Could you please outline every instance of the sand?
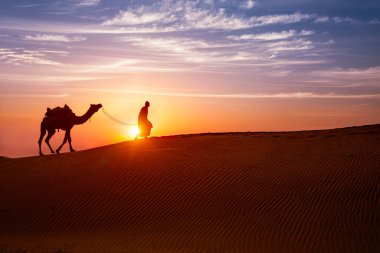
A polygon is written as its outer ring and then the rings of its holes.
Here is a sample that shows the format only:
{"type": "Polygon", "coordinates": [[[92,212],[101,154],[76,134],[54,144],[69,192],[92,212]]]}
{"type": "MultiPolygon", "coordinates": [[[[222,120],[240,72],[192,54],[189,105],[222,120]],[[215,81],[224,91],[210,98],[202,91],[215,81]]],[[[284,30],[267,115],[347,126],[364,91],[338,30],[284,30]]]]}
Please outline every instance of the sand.
{"type": "Polygon", "coordinates": [[[153,138],[117,144],[74,153],[13,159],[0,158],[0,252],[347,252],[380,252],[380,125],[367,126],[332,130],[273,133],[231,133],[190,135],[153,138]]]}

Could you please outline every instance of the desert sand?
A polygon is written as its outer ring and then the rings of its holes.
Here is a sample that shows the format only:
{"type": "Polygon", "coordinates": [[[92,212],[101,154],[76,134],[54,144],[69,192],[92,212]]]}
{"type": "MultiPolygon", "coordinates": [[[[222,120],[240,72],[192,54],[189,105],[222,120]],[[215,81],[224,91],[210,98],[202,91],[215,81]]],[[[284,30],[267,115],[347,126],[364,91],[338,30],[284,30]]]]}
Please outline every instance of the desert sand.
{"type": "Polygon", "coordinates": [[[289,132],[201,134],[153,138],[126,142],[73,153],[12,159],[0,157],[0,252],[347,252],[380,252],[380,125],[330,130],[289,132]]]}

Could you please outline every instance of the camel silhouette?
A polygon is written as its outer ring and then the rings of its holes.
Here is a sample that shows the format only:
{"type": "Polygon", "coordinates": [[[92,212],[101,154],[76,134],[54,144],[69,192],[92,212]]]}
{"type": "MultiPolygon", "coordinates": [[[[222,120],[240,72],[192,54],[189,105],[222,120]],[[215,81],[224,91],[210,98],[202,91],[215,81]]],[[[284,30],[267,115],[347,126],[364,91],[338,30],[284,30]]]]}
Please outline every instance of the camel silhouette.
{"type": "MultiPolygon", "coordinates": [[[[51,153],[55,153],[50,145],[49,141],[56,131],[56,129],[61,129],[65,131],[65,136],[63,142],[56,151],[57,155],[64,145],[68,140],[70,148],[70,153],[75,151],[72,146],[71,141],[71,137],[70,132],[74,125],[79,125],[84,123],[95,113],[103,106],[100,104],[91,104],[90,108],[89,108],[85,114],[81,116],[76,116],[65,104],[65,108],[68,108],[68,112],[61,113],[57,113],[50,116],[47,116],[41,121],[40,137],[38,141],[39,147],[39,154],[43,155],[41,148],[41,144],[44,136],[48,131],[48,134],[45,141],[49,148],[51,153]]],[[[48,109],[47,115],[53,110],[48,109]]]]}

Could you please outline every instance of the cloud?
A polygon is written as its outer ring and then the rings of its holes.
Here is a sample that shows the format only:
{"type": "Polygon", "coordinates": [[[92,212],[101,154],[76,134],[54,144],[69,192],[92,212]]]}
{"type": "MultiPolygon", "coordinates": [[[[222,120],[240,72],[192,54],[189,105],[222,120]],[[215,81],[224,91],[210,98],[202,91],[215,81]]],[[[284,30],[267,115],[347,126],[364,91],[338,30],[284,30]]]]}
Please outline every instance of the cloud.
{"type": "Polygon", "coordinates": [[[63,98],[71,96],[67,93],[55,94],[34,94],[30,93],[26,94],[12,93],[2,93],[1,92],[0,97],[7,98],[63,98]]]}
{"type": "Polygon", "coordinates": [[[291,30],[287,31],[275,32],[270,33],[258,34],[245,34],[238,36],[228,36],[227,38],[237,41],[248,40],[280,40],[287,39],[292,37],[313,35],[315,31],[303,30],[299,32],[295,30],[291,30]]]}
{"type": "Polygon", "coordinates": [[[133,46],[143,48],[147,50],[151,49],[162,55],[174,57],[185,62],[210,63],[221,62],[231,60],[238,60],[231,56],[229,52],[223,51],[229,48],[237,46],[238,45],[227,42],[223,42],[219,43],[210,41],[183,37],[182,38],[176,37],[161,37],[157,38],[138,36],[126,36],[120,39],[128,43],[133,46]]]}
{"type": "Polygon", "coordinates": [[[87,39],[85,37],[81,36],[73,36],[71,37],[63,35],[42,34],[41,34],[37,35],[26,35],[24,36],[24,40],[41,41],[60,42],[68,42],[66,43],[75,42],[79,42],[84,41],[87,39]]]}
{"type": "MultiPolygon", "coordinates": [[[[293,40],[291,36],[305,36],[314,32],[310,31],[291,31],[277,33],[283,38],[292,39],[290,40],[268,40],[274,39],[272,34],[261,34],[257,43],[253,43],[249,40],[230,41],[224,37],[216,39],[197,39],[190,37],[173,37],[168,35],[164,36],[150,35],[152,36],[128,36],[120,37],[118,40],[129,44],[127,47],[132,51],[139,51],[139,58],[145,61],[137,64],[140,67],[153,62],[158,66],[171,69],[174,67],[186,71],[231,72],[231,71],[240,72],[249,71],[251,73],[258,72],[262,75],[273,70],[276,75],[284,75],[291,72],[287,70],[293,66],[298,65],[303,66],[327,63],[325,59],[321,59],[317,56],[309,57],[304,57],[303,52],[311,50],[320,45],[314,43],[310,40],[296,37],[293,40]],[[233,68],[231,68],[231,63],[235,64],[233,68]],[[281,71],[277,69],[283,67],[281,71]],[[166,66],[161,63],[166,63],[166,66]]],[[[275,75],[270,73],[271,76],[275,75]]]]}
{"type": "MultiPolygon", "coordinates": [[[[74,61],[81,62],[83,69],[98,69],[103,73],[122,73],[126,71],[201,71],[219,73],[225,71],[239,73],[258,73],[263,76],[273,70],[278,75],[291,75],[295,72],[289,71],[308,65],[323,64],[328,60],[320,54],[325,44],[314,42],[313,30],[301,30],[319,17],[314,14],[295,13],[252,16],[251,11],[243,11],[239,9],[239,2],[234,1],[233,9],[228,1],[203,1],[199,0],[189,1],[177,1],[165,0],[155,1],[149,5],[144,1],[132,1],[128,3],[128,9],[118,11],[100,24],[79,23],[78,25],[67,23],[41,23],[32,23],[26,28],[41,29],[40,34],[28,32],[32,35],[23,36],[24,40],[62,42],[66,43],[84,41],[85,37],[72,35],[90,33],[100,33],[97,41],[90,41],[92,46],[102,40],[104,52],[96,52],[91,46],[88,50],[93,57],[87,55],[81,59],[70,57],[74,66],[78,65],[74,61]],[[122,59],[142,59],[129,65],[122,59]],[[46,27],[61,32],[57,34],[53,31],[42,32],[46,27]],[[106,36],[106,33],[123,34],[118,36],[106,36]],[[262,26],[272,26],[259,29],[245,29],[262,26]],[[287,24],[296,24],[302,22],[306,23],[291,26],[287,24]],[[89,64],[85,64],[89,59],[94,61],[89,64]],[[116,53],[121,55],[113,59],[116,53]],[[241,29],[247,30],[229,32],[241,29]],[[104,56],[112,53],[111,57],[104,56]],[[255,34],[258,31],[266,31],[255,34]]],[[[45,52],[45,59],[56,61],[59,54],[45,52]]],[[[247,6],[255,1],[243,1],[247,6]]],[[[71,52],[76,52],[78,48],[69,48],[71,52]]],[[[52,46],[67,46],[62,44],[52,46]]],[[[38,43],[32,43],[34,47],[38,43]]]]}
{"type": "Polygon", "coordinates": [[[87,91],[92,91],[104,93],[115,93],[138,94],[179,97],[209,98],[234,99],[257,99],[261,98],[266,99],[376,99],[380,98],[380,94],[348,94],[326,93],[299,92],[287,93],[233,93],[229,94],[215,93],[190,93],[168,92],[154,91],[140,90],[118,89],[105,89],[91,88],[89,89],[80,89],[87,91]]]}
{"type": "Polygon", "coordinates": [[[339,23],[355,23],[360,24],[358,23],[367,24],[371,24],[371,21],[360,21],[356,19],[349,17],[336,17],[322,16],[318,16],[314,21],[314,23],[326,23],[330,22],[339,23]]]}
{"type": "Polygon", "coordinates": [[[374,19],[368,22],[371,24],[380,24],[380,20],[378,19],[374,19]]]}
{"type": "Polygon", "coordinates": [[[352,23],[357,23],[358,21],[352,18],[348,17],[333,17],[332,20],[337,23],[345,23],[343,22],[352,23]]]}
{"type": "Polygon", "coordinates": [[[347,69],[337,68],[330,70],[323,70],[313,71],[312,74],[323,77],[327,78],[346,79],[344,80],[361,79],[367,80],[370,79],[380,79],[380,66],[373,66],[375,67],[365,68],[351,68],[347,69]]]}
{"type": "Polygon", "coordinates": [[[278,24],[289,24],[296,23],[309,20],[314,18],[316,16],[311,14],[293,13],[295,14],[270,15],[257,17],[254,17],[250,18],[250,23],[254,26],[260,26],[278,24]]]}
{"type": "Polygon", "coordinates": [[[76,3],[77,6],[81,6],[85,7],[96,6],[100,3],[101,0],[78,0],[78,3],[76,3]]]}
{"type": "Polygon", "coordinates": [[[51,59],[47,59],[47,52],[36,50],[28,50],[20,48],[13,49],[5,48],[0,48],[0,60],[5,63],[17,65],[26,64],[49,65],[57,66],[61,66],[63,64],[59,62],[51,59]]]}
{"type": "Polygon", "coordinates": [[[321,16],[323,17],[319,17],[314,20],[314,23],[326,23],[330,21],[330,18],[326,16],[321,16]]]}
{"type": "Polygon", "coordinates": [[[146,8],[142,7],[134,10],[122,11],[121,10],[117,16],[104,22],[103,25],[138,25],[149,24],[157,22],[162,23],[168,23],[176,20],[176,17],[170,13],[146,11],[146,8]]]}
{"type": "Polygon", "coordinates": [[[283,41],[271,43],[269,46],[269,50],[277,53],[287,51],[293,51],[306,50],[314,48],[313,42],[309,40],[299,39],[294,39],[296,40],[287,41],[283,41]]]}
{"type": "Polygon", "coordinates": [[[23,8],[28,8],[39,7],[43,5],[44,4],[18,4],[20,5],[16,5],[16,7],[23,8]]]}
{"type": "Polygon", "coordinates": [[[62,56],[66,56],[70,53],[69,52],[60,50],[52,50],[40,49],[39,52],[50,54],[53,54],[62,56]]]}
{"type": "MultiPolygon", "coordinates": [[[[132,34],[140,33],[141,34],[164,33],[182,31],[211,30],[231,31],[273,25],[284,25],[310,21],[315,23],[315,21],[321,18],[314,14],[304,14],[300,13],[246,17],[238,14],[227,13],[225,9],[205,9],[185,6],[173,9],[163,10],[150,7],[131,8],[126,11],[121,11],[115,16],[104,20],[100,25],[96,24],[77,24],[57,22],[58,23],[51,22],[47,23],[34,20],[28,24],[25,20],[16,19],[8,20],[4,19],[0,19],[0,29],[22,30],[23,31],[52,33],[53,36],[58,31],[62,34],[132,34]]],[[[66,41],[71,39],[60,38],[66,41]]],[[[377,20],[370,21],[375,24],[377,20]]],[[[85,37],[77,36],[83,39],[85,37]]]]}
{"type": "Polygon", "coordinates": [[[219,9],[218,11],[214,11],[199,9],[188,9],[185,14],[182,22],[182,26],[184,30],[195,29],[212,29],[233,30],[251,27],[250,26],[249,21],[242,17],[233,16],[229,16],[226,14],[224,9],[219,9]]]}
{"type": "Polygon", "coordinates": [[[223,65],[227,66],[232,62],[248,63],[252,66],[272,66],[275,62],[276,66],[285,65],[301,65],[321,63],[321,61],[309,60],[308,61],[297,59],[298,60],[272,59],[269,57],[282,52],[289,51],[304,50],[313,48],[311,41],[299,40],[288,41],[281,43],[255,44],[247,43],[233,43],[223,40],[224,41],[215,42],[190,38],[166,37],[127,36],[120,38],[122,42],[126,42],[131,46],[143,48],[145,51],[154,50],[154,53],[147,53],[147,55],[161,55],[165,58],[172,57],[169,61],[176,61],[172,59],[175,57],[177,62],[200,63],[204,63],[203,67],[210,66],[217,68],[223,65]]]}
{"type": "Polygon", "coordinates": [[[240,4],[240,8],[245,9],[251,9],[257,4],[252,0],[248,0],[240,4]]]}
{"type": "Polygon", "coordinates": [[[332,39],[328,40],[329,41],[322,43],[325,45],[332,45],[336,43],[334,39],[332,39]]]}
{"type": "MultiPolygon", "coordinates": [[[[120,11],[117,15],[104,21],[101,25],[106,26],[119,26],[132,27],[138,29],[153,29],[158,32],[163,31],[181,31],[207,29],[236,30],[275,24],[288,24],[300,22],[315,18],[315,15],[305,14],[299,13],[248,17],[243,15],[230,13],[224,8],[218,7],[214,2],[194,1],[177,1],[173,2],[169,1],[160,2],[149,6],[141,6],[131,7],[127,10],[120,11]]],[[[247,1],[245,7],[253,7],[254,1],[247,1]]]]}
{"type": "Polygon", "coordinates": [[[127,36],[122,38],[122,41],[128,42],[133,45],[141,47],[146,47],[156,49],[163,50],[180,53],[188,53],[193,51],[194,49],[211,48],[217,46],[214,44],[212,44],[204,40],[199,40],[188,38],[181,38],[173,37],[161,38],[141,37],[137,37],[127,36]]]}
{"type": "Polygon", "coordinates": [[[107,79],[107,77],[98,75],[100,74],[92,72],[84,74],[80,73],[67,69],[63,71],[59,70],[60,71],[50,72],[43,71],[43,75],[36,71],[32,73],[28,72],[22,73],[17,72],[15,73],[5,73],[7,72],[0,73],[0,80],[15,81],[26,83],[47,83],[51,85],[55,83],[71,82],[82,81],[96,80],[103,79],[107,79]]]}

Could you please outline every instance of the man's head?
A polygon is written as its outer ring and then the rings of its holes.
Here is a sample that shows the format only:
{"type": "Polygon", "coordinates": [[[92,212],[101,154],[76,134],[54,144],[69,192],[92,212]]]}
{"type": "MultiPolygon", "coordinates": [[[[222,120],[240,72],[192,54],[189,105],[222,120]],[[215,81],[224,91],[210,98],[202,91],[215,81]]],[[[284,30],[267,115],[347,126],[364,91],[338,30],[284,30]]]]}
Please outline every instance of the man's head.
{"type": "Polygon", "coordinates": [[[149,107],[150,105],[149,101],[146,101],[145,104],[146,107],[149,107]]]}

